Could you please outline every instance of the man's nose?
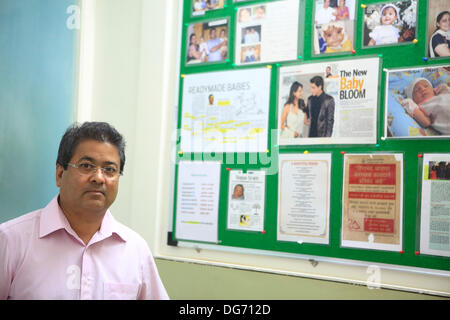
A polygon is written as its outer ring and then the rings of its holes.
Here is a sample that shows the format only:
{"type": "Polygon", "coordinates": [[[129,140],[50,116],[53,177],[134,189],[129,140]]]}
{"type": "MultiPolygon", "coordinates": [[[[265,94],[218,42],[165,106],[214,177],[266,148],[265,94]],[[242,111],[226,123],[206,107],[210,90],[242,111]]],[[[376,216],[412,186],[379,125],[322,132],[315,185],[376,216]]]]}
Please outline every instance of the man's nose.
{"type": "Polygon", "coordinates": [[[102,170],[100,170],[102,169],[97,167],[96,171],[95,171],[91,177],[91,181],[94,181],[98,183],[104,183],[105,179],[105,176],[102,170]]]}

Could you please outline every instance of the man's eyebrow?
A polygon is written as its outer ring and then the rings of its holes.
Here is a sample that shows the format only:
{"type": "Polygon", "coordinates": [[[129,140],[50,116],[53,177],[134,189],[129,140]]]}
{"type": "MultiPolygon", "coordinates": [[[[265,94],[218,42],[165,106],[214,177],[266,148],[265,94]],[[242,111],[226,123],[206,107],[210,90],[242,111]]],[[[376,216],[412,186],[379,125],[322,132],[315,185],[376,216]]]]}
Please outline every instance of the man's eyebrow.
{"type": "Polygon", "coordinates": [[[119,165],[115,162],[111,161],[106,161],[102,164],[107,165],[112,165],[117,166],[119,165]]]}
{"type": "MultiPolygon", "coordinates": [[[[79,162],[85,160],[89,161],[90,162],[95,163],[96,161],[92,157],[86,156],[81,157],[78,161],[79,162]]],[[[116,162],[112,161],[106,161],[101,164],[103,165],[113,165],[118,166],[118,164],[116,162]]]]}
{"type": "Polygon", "coordinates": [[[86,160],[92,162],[96,161],[92,158],[88,156],[84,156],[82,157],[78,160],[78,162],[81,161],[86,160]]]}

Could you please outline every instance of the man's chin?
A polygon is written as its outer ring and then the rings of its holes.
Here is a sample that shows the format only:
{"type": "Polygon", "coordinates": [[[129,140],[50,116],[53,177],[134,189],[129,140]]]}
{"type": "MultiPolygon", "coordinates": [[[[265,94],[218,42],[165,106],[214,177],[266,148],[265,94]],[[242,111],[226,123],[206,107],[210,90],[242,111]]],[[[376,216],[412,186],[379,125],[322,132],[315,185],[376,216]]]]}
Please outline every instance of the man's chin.
{"type": "Polygon", "coordinates": [[[108,207],[107,205],[104,197],[91,197],[87,199],[84,199],[83,203],[81,204],[80,205],[87,210],[94,211],[106,211],[108,207]]]}

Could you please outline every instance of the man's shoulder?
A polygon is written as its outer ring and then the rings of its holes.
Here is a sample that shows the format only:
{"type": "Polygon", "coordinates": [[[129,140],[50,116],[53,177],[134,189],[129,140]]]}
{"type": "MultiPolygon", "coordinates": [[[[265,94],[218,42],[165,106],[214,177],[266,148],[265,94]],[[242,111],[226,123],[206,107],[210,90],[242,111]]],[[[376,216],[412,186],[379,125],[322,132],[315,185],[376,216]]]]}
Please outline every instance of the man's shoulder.
{"type": "Polygon", "coordinates": [[[29,230],[33,229],[35,225],[40,218],[42,208],[25,214],[0,224],[0,234],[13,234],[19,231],[29,230]]]}
{"type": "Polygon", "coordinates": [[[324,92],[324,97],[326,101],[334,101],[334,100],[333,96],[330,95],[324,92]]]}

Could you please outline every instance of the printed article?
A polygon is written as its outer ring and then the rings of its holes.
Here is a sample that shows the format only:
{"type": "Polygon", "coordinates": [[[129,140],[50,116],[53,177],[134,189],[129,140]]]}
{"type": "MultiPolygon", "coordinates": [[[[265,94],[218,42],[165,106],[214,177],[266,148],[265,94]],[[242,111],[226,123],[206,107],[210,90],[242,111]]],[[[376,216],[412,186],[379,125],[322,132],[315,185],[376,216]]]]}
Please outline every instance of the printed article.
{"type": "Polygon", "coordinates": [[[328,244],[329,240],[330,180],[331,154],[280,154],[279,159],[279,184],[278,207],[278,217],[277,240],[282,241],[289,241],[328,244]]]}
{"type": "Polygon", "coordinates": [[[190,74],[185,77],[183,83],[181,126],[180,130],[181,138],[181,151],[186,152],[263,152],[267,151],[268,135],[268,123],[270,84],[270,68],[258,68],[256,69],[190,74]]]}
{"type": "Polygon", "coordinates": [[[376,142],[376,132],[378,97],[379,58],[368,58],[318,63],[305,64],[280,68],[279,74],[278,107],[278,140],[280,145],[340,144],[364,144],[376,142]]]}
{"type": "Polygon", "coordinates": [[[192,240],[210,242],[217,242],[218,236],[218,209],[220,181],[220,170],[221,166],[220,162],[180,161],[178,168],[177,206],[176,213],[176,225],[175,234],[177,239],[192,240]]]}
{"type": "Polygon", "coordinates": [[[383,250],[400,251],[402,244],[402,183],[403,179],[402,166],[402,154],[345,154],[344,159],[343,211],[342,216],[342,245],[346,247],[354,247],[383,250]]]}
{"type": "Polygon", "coordinates": [[[450,154],[424,154],[423,158],[421,207],[420,252],[426,254],[444,256],[450,257],[450,161],[450,154]]]}
{"type": "Polygon", "coordinates": [[[236,170],[231,170],[230,173],[228,202],[228,209],[227,228],[236,230],[247,231],[264,231],[265,200],[265,171],[261,170],[255,171],[247,171],[246,173],[236,170]]]}

